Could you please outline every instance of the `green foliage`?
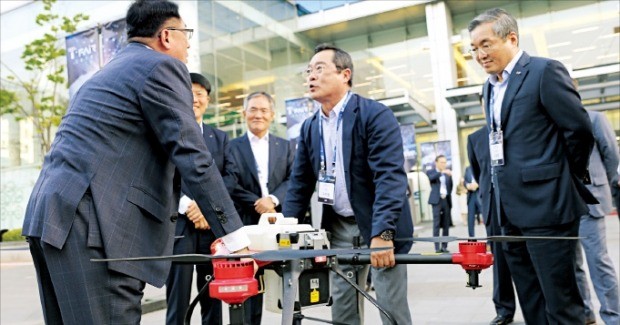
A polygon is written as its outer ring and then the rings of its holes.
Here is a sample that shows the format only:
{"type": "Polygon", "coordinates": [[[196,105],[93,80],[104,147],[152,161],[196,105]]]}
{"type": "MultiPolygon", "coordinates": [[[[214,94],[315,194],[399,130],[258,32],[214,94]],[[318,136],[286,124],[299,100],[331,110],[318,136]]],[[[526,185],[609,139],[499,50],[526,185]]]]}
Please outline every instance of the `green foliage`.
{"type": "Polygon", "coordinates": [[[2,235],[2,240],[3,242],[16,241],[25,241],[26,239],[25,237],[21,235],[22,231],[21,227],[20,229],[13,229],[6,232],[2,235]]]}
{"type": "Polygon", "coordinates": [[[21,104],[20,106],[19,100],[16,93],[12,91],[4,89],[0,89],[0,115],[9,114],[16,114],[21,108],[21,104]]]}
{"type": "Polygon", "coordinates": [[[31,117],[42,144],[41,150],[43,155],[48,151],[51,144],[51,128],[58,125],[66,110],[66,100],[62,100],[66,93],[67,87],[65,75],[65,65],[62,59],[66,54],[62,40],[62,36],[75,32],[79,23],[88,20],[89,16],[79,13],[72,17],[61,17],[53,12],[53,6],[56,0],[42,0],[44,10],[36,16],[35,21],[37,25],[50,28],[41,38],[34,40],[26,45],[21,56],[25,69],[32,73],[26,77],[17,76],[9,66],[2,62],[2,66],[12,73],[3,83],[23,91],[28,108],[21,105],[16,92],[3,88],[1,92],[2,106],[0,110],[0,115],[11,114],[18,120],[31,117]]]}

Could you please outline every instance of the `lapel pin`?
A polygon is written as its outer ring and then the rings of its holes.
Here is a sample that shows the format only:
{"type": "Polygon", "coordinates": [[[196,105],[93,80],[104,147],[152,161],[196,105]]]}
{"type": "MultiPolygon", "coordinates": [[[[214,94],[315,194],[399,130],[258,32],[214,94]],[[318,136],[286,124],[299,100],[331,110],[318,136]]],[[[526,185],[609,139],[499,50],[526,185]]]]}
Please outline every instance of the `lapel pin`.
{"type": "Polygon", "coordinates": [[[516,74],[519,75],[521,74],[521,71],[516,71],[516,74]]]}

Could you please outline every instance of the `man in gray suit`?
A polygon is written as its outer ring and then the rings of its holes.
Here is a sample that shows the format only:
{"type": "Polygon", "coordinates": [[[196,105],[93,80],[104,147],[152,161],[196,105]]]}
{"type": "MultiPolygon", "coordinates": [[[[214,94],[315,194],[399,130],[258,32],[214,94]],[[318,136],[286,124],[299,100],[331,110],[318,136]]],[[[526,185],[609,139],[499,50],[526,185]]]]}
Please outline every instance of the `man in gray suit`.
{"type": "Polygon", "coordinates": [[[40,296],[46,324],[138,324],[141,317],[141,300],[146,282],[158,287],[164,284],[170,268],[170,262],[118,262],[102,263],[90,262],[94,258],[112,258],[168,255],[172,253],[173,237],[182,178],[216,236],[222,238],[229,251],[246,251],[249,242],[213,159],[206,146],[193,114],[190,75],[185,65],[192,29],[188,29],[179,14],[177,5],[165,0],[151,1],[138,0],[129,7],[126,18],[129,44],[102,69],[82,86],[71,102],[44,163],[28,204],[22,234],[28,237],[38,280],[40,296]]]}
{"type": "MultiPolygon", "coordinates": [[[[620,324],[620,310],[618,294],[618,281],[613,264],[608,254],[606,243],[606,233],[604,216],[612,211],[612,201],[610,185],[615,177],[620,156],[613,129],[603,113],[592,111],[587,111],[592,122],[595,145],[590,156],[589,167],[591,182],[587,187],[600,203],[588,205],[589,210],[588,214],[581,216],[579,229],[579,233],[587,262],[591,280],[600,304],[600,316],[605,324],[620,324]]],[[[585,273],[583,267],[583,258],[581,248],[577,247],[577,279],[580,291],[584,300],[585,308],[586,324],[596,324],[596,318],[585,273]]]]}
{"type": "MultiPolygon", "coordinates": [[[[280,211],[288,188],[289,178],[293,163],[294,152],[290,145],[289,141],[269,133],[269,128],[275,117],[274,100],[270,95],[264,92],[253,92],[245,98],[243,115],[246,120],[248,130],[246,134],[230,141],[229,155],[232,162],[226,172],[227,181],[234,183],[231,195],[245,225],[254,225],[258,223],[261,214],[280,211]]],[[[259,294],[248,299],[245,303],[245,324],[260,325],[262,316],[263,296],[259,294]]]]}

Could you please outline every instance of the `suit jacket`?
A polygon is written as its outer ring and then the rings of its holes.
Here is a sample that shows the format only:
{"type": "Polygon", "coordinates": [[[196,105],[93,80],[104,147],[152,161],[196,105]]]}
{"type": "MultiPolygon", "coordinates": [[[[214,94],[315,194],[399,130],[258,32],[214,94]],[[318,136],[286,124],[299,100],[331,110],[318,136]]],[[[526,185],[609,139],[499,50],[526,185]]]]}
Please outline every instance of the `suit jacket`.
{"type": "MultiPolygon", "coordinates": [[[[466,187],[470,184],[476,182],[477,184],[477,181],[472,172],[472,170],[471,165],[465,169],[464,182],[464,186],[466,187]]],[[[478,195],[478,188],[474,191],[469,191],[471,190],[467,189],[467,201],[468,203],[478,195]]]]}
{"type": "MultiPolygon", "coordinates": [[[[247,133],[242,136],[230,141],[229,155],[233,163],[226,171],[227,182],[233,182],[234,184],[231,194],[237,208],[238,213],[240,214],[245,225],[253,225],[258,223],[260,214],[255,211],[254,202],[260,198],[262,193],[257,170],[257,165],[247,133]]],[[[269,136],[269,155],[268,178],[267,187],[270,195],[274,195],[279,200],[280,204],[275,210],[280,211],[285,200],[294,159],[294,150],[291,146],[289,141],[271,134],[269,136]]]]}
{"type": "MultiPolygon", "coordinates": [[[[442,173],[438,172],[435,168],[430,169],[426,173],[429,179],[431,186],[431,194],[430,192],[428,203],[434,205],[439,204],[440,200],[440,188],[441,184],[440,179],[442,173]]],[[[452,204],[451,199],[451,194],[453,185],[451,176],[445,175],[446,190],[447,190],[446,198],[448,202],[448,206],[451,208],[452,204]]]]}
{"type": "MultiPolygon", "coordinates": [[[[206,145],[220,174],[224,177],[226,167],[232,163],[227,153],[228,151],[229,141],[227,133],[225,132],[203,123],[202,125],[203,129],[203,138],[206,145]]],[[[176,232],[175,235],[180,236],[185,226],[186,227],[194,227],[193,223],[184,217],[177,220],[176,232]]],[[[181,190],[182,194],[187,196],[193,200],[193,196],[189,192],[189,187],[183,180],[181,190]]]]}
{"type": "Polygon", "coordinates": [[[616,170],[619,163],[620,155],[613,128],[602,112],[588,111],[588,114],[592,123],[595,141],[595,145],[590,156],[589,163],[589,169],[591,181],[591,185],[586,185],[588,189],[594,196],[598,200],[600,204],[588,205],[590,215],[597,217],[604,216],[612,211],[612,204],[611,189],[610,185],[613,181],[617,174],[616,170]]]}
{"type": "MultiPolygon", "coordinates": [[[[505,164],[497,168],[499,189],[501,194],[501,204],[508,220],[517,227],[541,227],[571,222],[588,211],[584,199],[596,204],[596,201],[581,181],[586,176],[588,161],[593,143],[592,126],[578,94],[567,71],[560,62],[544,58],[532,57],[524,52],[511,73],[501,107],[501,125],[504,137],[503,147],[505,164]]],[[[487,79],[483,89],[486,106],[487,125],[491,125],[489,119],[489,106],[492,87],[487,79]]]]}
{"type": "Polygon", "coordinates": [[[478,190],[480,195],[482,215],[486,225],[490,227],[491,209],[491,204],[496,204],[491,201],[492,183],[491,166],[489,148],[489,140],[487,127],[482,127],[468,136],[467,143],[467,147],[468,157],[472,175],[478,182],[479,186],[478,190]]]}
{"type": "MultiPolygon", "coordinates": [[[[175,165],[209,223],[218,238],[243,226],[229,197],[219,172],[205,144],[193,114],[190,75],[184,63],[167,55],[154,51],[139,43],[130,43],[100,71],[84,84],[72,100],[59,128],[28,203],[23,228],[23,235],[36,237],[61,250],[73,223],[78,204],[87,190],[91,191],[96,219],[89,223],[88,245],[101,247],[109,258],[166,255],[172,254],[173,235],[180,190],[180,179],[175,176],[175,165]]],[[[157,286],[163,286],[170,267],[170,262],[113,262],[107,264],[110,269],[129,275],[157,286]]]]}
{"type": "MultiPolygon", "coordinates": [[[[396,237],[412,237],[413,227],[406,193],[407,187],[407,179],[404,167],[402,140],[398,123],[390,109],[375,101],[353,94],[343,112],[342,133],[342,144],[343,160],[346,188],[358,226],[366,243],[386,229],[396,230],[396,237]]],[[[317,181],[320,164],[320,142],[319,127],[321,110],[303,122],[298,142],[296,157],[283,212],[286,217],[295,217],[302,220],[306,212],[317,181]]],[[[412,243],[395,241],[395,248],[397,253],[408,253],[412,243]]]]}

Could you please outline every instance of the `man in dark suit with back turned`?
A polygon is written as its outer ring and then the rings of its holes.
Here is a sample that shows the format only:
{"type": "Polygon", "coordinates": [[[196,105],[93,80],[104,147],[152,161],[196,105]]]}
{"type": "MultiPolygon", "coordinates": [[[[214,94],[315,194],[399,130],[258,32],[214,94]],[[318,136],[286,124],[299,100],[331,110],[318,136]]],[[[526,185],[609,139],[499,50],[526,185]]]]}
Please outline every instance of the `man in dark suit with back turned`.
{"type": "Polygon", "coordinates": [[[90,262],[94,258],[111,258],[171,255],[180,188],[180,178],[175,176],[175,166],[217,237],[221,237],[229,250],[246,252],[249,241],[212,157],[205,144],[193,114],[190,76],[185,64],[192,30],[187,28],[179,14],[177,5],[168,1],[139,1],[131,4],[126,17],[129,44],[102,69],[83,85],[72,100],[59,128],[28,203],[22,234],[28,237],[37,275],[45,320],[49,324],[139,324],[141,316],[141,300],[145,283],[162,287],[170,269],[170,262],[90,262]]]}
{"type": "MultiPolygon", "coordinates": [[[[392,314],[400,325],[412,324],[407,300],[407,265],[395,265],[394,253],[408,253],[412,243],[393,240],[400,237],[412,237],[413,227],[406,193],[407,188],[402,141],[398,122],[389,108],[377,102],[352,93],[353,65],[350,55],[341,49],[325,44],[318,45],[306,71],[310,97],[321,104],[321,109],[304,121],[298,140],[295,162],[283,210],[285,216],[303,220],[318,180],[318,198],[323,204],[322,227],[332,233],[330,244],[332,248],[353,247],[353,238],[360,235],[364,245],[371,247],[395,247],[394,250],[384,250],[371,253],[372,280],[379,303],[392,314]]],[[[363,323],[363,300],[357,296],[352,287],[342,279],[332,275],[332,321],[354,325],[363,323]]],[[[369,268],[365,266],[357,275],[358,286],[365,285],[369,268]]],[[[339,265],[344,272],[357,272],[352,266],[339,265]]],[[[388,320],[381,314],[382,322],[387,325],[388,320]]]]}
{"type": "MultiPolygon", "coordinates": [[[[226,180],[228,184],[233,184],[231,194],[240,215],[245,225],[256,225],[262,213],[280,212],[288,187],[289,177],[293,164],[294,152],[290,145],[289,141],[269,133],[269,128],[275,117],[275,104],[273,98],[265,92],[255,92],[248,95],[244,101],[243,115],[246,120],[247,128],[247,134],[230,141],[229,154],[232,163],[227,167],[226,180]]],[[[262,316],[263,295],[259,294],[248,299],[244,305],[245,315],[245,324],[260,325],[262,316]]],[[[257,273],[262,276],[262,269],[257,273]]]]}
{"type": "MultiPolygon", "coordinates": [[[[587,176],[588,160],[593,143],[592,126],[568,73],[562,64],[553,60],[530,56],[519,49],[518,27],[515,18],[502,9],[491,9],[476,17],[468,26],[471,39],[472,55],[489,75],[483,90],[488,129],[494,198],[492,204],[496,204],[502,234],[533,236],[578,236],[579,217],[588,212],[586,202],[596,202],[583,183],[587,176]]],[[[573,240],[530,240],[522,242],[502,244],[516,287],[525,320],[528,324],[581,324],[585,323],[583,301],[580,296],[575,276],[575,249],[577,242],[573,240]]]]}
{"type": "Polygon", "coordinates": [[[470,237],[475,237],[475,225],[477,220],[479,224],[480,222],[479,218],[480,218],[481,211],[479,193],[479,185],[477,181],[472,172],[471,166],[468,166],[465,170],[465,175],[463,179],[463,184],[467,191],[467,211],[468,219],[467,217],[468,235],[470,237]]]}
{"type": "MultiPolygon", "coordinates": [[[[178,211],[179,215],[176,227],[173,254],[211,254],[211,245],[214,241],[215,237],[201,211],[187,190],[187,186],[182,182],[181,195],[178,211]]],[[[211,88],[210,82],[202,75],[198,73],[190,73],[192,85],[194,116],[202,131],[204,141],[211,154],[220,174],[224,175],[225,166],[231,163],[230,159],[226,153],[228,148],[228,135],[222,131],[203,123],[203,116],[209,104],[211,88]]],[[[190,304],[191,288],[193,277],[194,264],[173,264],[166,282],[166,299],[167,303],[166,324],[183,324],[185,313],[190,304]]],[[[207,290],[200,300],[202,324],[208,324],[217,325],[222,323],[221,301],[210,297],[207,290]]],[[[196,282],[198,291],[206,284],[206,276],[213,276],[213,267],[211,263],[196,265],[196,282]]]]}
{"type": "MultiPolygon", "coordinates": [[[[620,310],[618,286],[618,281],[613,263],[609,257],[606,240],[605,216],[612,211],[612,202],[610,185],[616,175],[616,168],[619,164],[620,156],[613,129],[611,125],[602,112],[587,111],[592,123],[595,143],[589,162],[591,184],[586,186],[600,203],[588,206],[588,214],[581,216],[579,232],[581,238],[580,242],[586,257],[590,276],[596,294],[600,303],[600,316],[605,324],[620,324],[620,310]]],[[[596,324],[595,312],[592,303],[589,287],[583,267],[583,255],[579,246],[577,252],[577,279],[584,302],[585,310],[586,324],[596,324]]]]}
{"type": "MultiPolygon", "coordinates": [[[[485,225],[487,236],[497,236],[501,235],[501,230],[496,215],[496,206],[493,200],[493,195],[490,153],[489,155],[488,129],[484,126],[467,137],[467,147],[468,155],[472,177],[478,180],[480,199],[481,212],[485,225]]],[[[516,306],[516,302],[512,278],[501,243],[489,242],[493,256],[493,301],[496,312],[496,316],[490,323],[490,325],[503,325],[512,323],[514,317],[516,306]]]]}

